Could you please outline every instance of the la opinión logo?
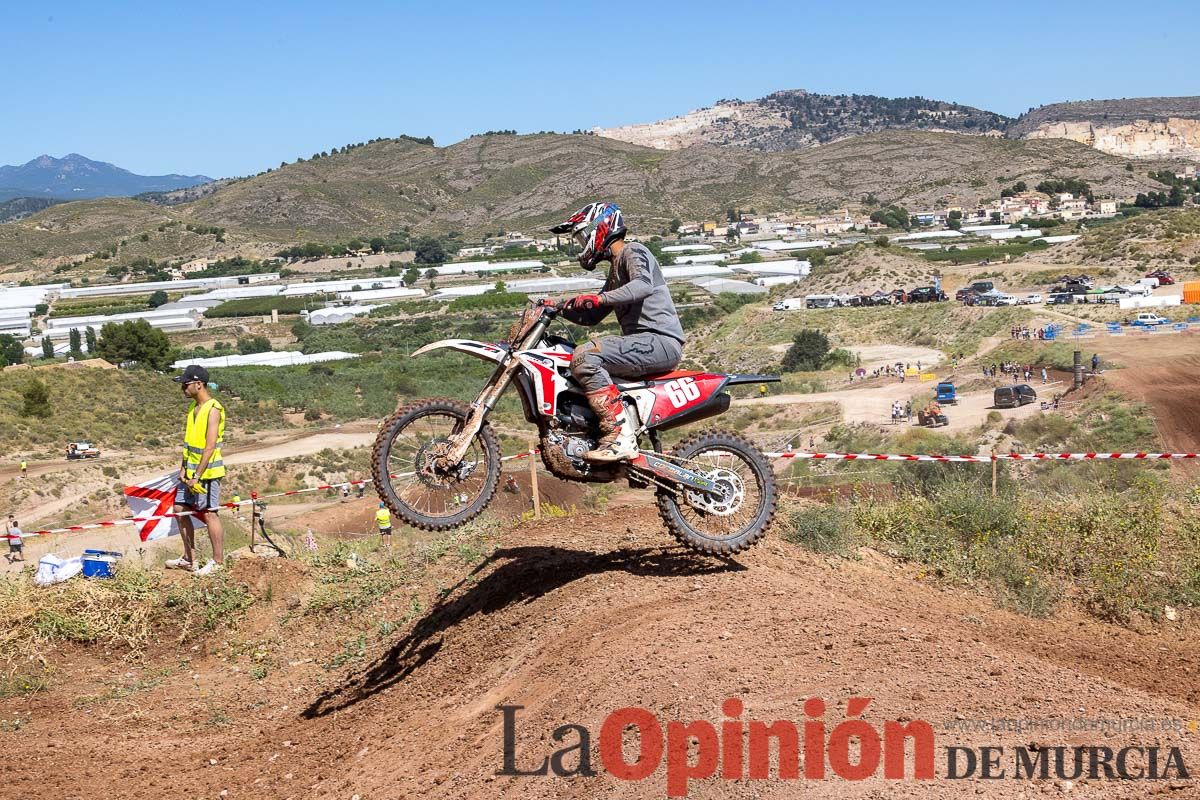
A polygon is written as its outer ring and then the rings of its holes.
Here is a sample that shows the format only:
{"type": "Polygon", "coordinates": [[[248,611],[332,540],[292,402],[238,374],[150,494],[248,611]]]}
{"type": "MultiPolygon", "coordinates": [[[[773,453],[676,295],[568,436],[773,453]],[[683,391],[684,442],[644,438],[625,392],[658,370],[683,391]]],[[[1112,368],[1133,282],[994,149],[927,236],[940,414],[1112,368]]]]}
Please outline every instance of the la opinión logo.
{"type": "MultiPolygon", "coordinates": [[[[728,698],[722,705],[723,720],[716,724],[706,720],[660,722],[657,716],[645,708],[626,706],[607,715],[599,732],[598,752],[602,770],[622,781],[647,780],[665,762],[667,796],[687,797],[690,781],[718,776],[725,780],[765,780],[771,778],[771,752],[778,752],[776,779],[787,780],[805,779],[824,780],[828,774],[847,780],[863,780],[882,772],[885,779],[934,779],[935,740],[932,725],[922,720],[884,722],[882,732],[862,717],[873,698],[855,697],[847,701],[847,719],[827,731],[825,700],[811,697],[802,706],[807,719],[799,724],[788,720],[764,721],[743,719],[744,705],[739,698],[728,698]],[[626,732],[635,731],[635,757],[626,757],[626,732]],[[911,740],[912,756],[911,770],[905,752],[911,740]]],[[[523,705],[497,705],[503,716],[503,766],[496,774],[507,776],[596,776],[592,761],[592,735],[582,724],[562,724],[550,734],[562,746],[535,765],[518,766],[516,756],[517,716],[523,705]]]]}

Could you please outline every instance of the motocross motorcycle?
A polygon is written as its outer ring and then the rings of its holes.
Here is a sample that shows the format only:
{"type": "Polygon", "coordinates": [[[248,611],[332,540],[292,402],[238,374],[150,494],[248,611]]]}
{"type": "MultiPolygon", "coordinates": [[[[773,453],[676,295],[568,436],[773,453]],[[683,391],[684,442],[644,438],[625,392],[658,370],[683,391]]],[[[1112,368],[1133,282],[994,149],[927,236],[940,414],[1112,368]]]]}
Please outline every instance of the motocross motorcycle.
{"type": "Polygon", "coordinates": [[[617,384],[628,410],[633,412],[640,444],[643,436],[652,446],[625,463],[590,463],[583,458],[599,439],[596,417],[570,371],[574,341],[547,331],[559,312],[553,305],[537,304],[524,310],[506,342],[494,344],[462,339],[440,340],[419,348],[414,357],[441,349],[454,349],[496,365],[490,378],[472,404],[448,398],[429,398],[402,407],[384,421],[373,448],[372,465],[375,486],[391,511],[410,525],[427,530],[445,530],[461,525],[481,513],[493,498],[500,480],[501,451],[488,417],[503,393],[515,385],[527,421],[538,429],[540,455],[547,470],[560,479],[583,482],[627,481],[631,487],[654,489],[660,514],[670,532],[685,545],[708,554],[733,554],[748,548],[764,535],[776,511],[777,493],[774,471],[757,447],[736,433],[710,430],[687,437],[664,453],[659,433],[724,413],[730,405],[729,386],[779,380],[773,376],[677,371],[617,384]]]}

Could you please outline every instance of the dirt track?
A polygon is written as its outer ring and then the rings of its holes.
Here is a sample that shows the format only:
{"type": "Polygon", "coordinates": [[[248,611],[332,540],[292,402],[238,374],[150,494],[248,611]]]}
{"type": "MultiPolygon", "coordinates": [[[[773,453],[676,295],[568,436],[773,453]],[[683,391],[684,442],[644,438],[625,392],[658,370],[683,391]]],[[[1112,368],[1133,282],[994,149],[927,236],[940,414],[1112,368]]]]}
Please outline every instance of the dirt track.
{"type": "MultiPolygon", "coordinates": [[[[911,401],[914,408],[914,421],[916,409],[933,397],[936,383],[911,379],[902,383],[892,378],[872,379],[871,383],[835,391],[806,394],[786,394],[735,400],[733,405],[798,405],[828,403],[836,403],[842,408],[842,418],[845,422],[890,425],[891,407],[893,403],[911,401]]],[[[959,392],[957,403],[944,408],[949,420],[949,425],[936,430],[952,432],[976,429],[985,422],[989,411],[994,410],[992,391],[959,392]]],[[[1035,403],[1012,409],[1001,410],[1004,417],[1022,419],[1037,413],[1039,405],[1035,403]]],[[[1049,399],[1053,392],[1064,390],[1061,384],[1042,384],[1035,380],[1032,385],[1049,399]]],[[[898,431],[906,428],[906,424],[894,427],[898,431]]],[[[967,369],[962,369],[959,374],[967,375],[967,369]]]]}
{"type": "Polygon", "coordinates": [[[1180,334],[1146,334],[1099,338],[1089,341],[1085,347],[1100,354],[1103,359],[1117,361],[1127,368],[1107,371],[1104,379],[1116,389],[1132,399],[1147,403],[1153,409],[1157,427],[1164,446],[1169,450],[1195,452],[1200,448],[1200,340],[1194,333],[1180,334]]]}
{"type": "MultiPolygon", "coordinates": [[[[730,696],[745,701],[745,719],[804,721],[804,698],[824,697],[830,730],[842,720],[849,696],[874,698],[864,717],[878,729],[888,719],[926,719],[937,737],[939,775],[946,745],[1064,745],[1159,741],[1181,747],[1188,766],[1200,765],[1200,742],[1194,733],[964,733],[947,727],[970,719],[1155,717],[1192,720],[1200,715],[1200,645],[1184,636],[1184,621],[1140,634],[1069,614],[1041,622],[997,610],[983,597],[925,584],[910,569],[867,550],[861,561],[829,561],[773,537],[735,561],[702,560],[669,545],[655,514],[646,506],[611,507],[606,515],[527,524],[508,531],[493,556],[472,570],[447,558],[413,592],[428,610],[390,636],[369,635],[362,665],[328,672],[319,666],[342,648],[325,623],[289,610],[315,590],[314,578],[288,562],[238,563],[234,574],[274,598],[251,617],[236,641],[269,641],[274,667],[258,682],[223,658],[231,653],[216,636],[197,651],[164,643],[141,665],[75,654],[48,693],[0,702],[0,718],[28,720],[17,735],[6,735],[0,782],[12,797],[174,797],[349,798],[435,797],[458,798],[663,797],[664,767],[643,782],[623,783],[604,773],[589,779],[496,777],[502,759],[500,703],[523,705],[517,724],[517,764],[526,769],[554,750],[548,733],[560,724],[581,723],[591,732],[594,751],[604,717],[621,706],[643,706],[663,720],[721,720],[720,703],[730,696]],[[109,701],[72,702],[182,662],[149,688],[109,701]]],[[[701,781],[692,783],[692,797],[1017,797],[1059,793],[1057,781],[937,781],[896,783],[876,777],[860,782],[701,781]]],[[[1167,783],[1075,783],[1075,796],[1143,797],[1167,783]]],[[[398,613],[409,601],[404,591],[394,605],[365,609],[367,617],[398,613]]],[[[1191,783],[1169,795],[1196,796],[1191,783]]]]}

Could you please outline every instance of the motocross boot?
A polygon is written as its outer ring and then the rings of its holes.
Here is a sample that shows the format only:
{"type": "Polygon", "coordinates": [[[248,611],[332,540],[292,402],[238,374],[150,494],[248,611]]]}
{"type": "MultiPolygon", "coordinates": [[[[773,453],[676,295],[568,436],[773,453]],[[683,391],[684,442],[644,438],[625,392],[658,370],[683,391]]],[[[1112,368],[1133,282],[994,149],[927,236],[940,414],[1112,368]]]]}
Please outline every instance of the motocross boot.
{"type": "Polygon", "coordinates": [[[587,461],[602,462],[612,462],[630,459],[638,455],[638,448],[632,422],[616,386],[611,384],[604,389],[586,394],[589,404],[598,417],[601,438],[594,449],[586,453],[584,457],[587,461]]]}

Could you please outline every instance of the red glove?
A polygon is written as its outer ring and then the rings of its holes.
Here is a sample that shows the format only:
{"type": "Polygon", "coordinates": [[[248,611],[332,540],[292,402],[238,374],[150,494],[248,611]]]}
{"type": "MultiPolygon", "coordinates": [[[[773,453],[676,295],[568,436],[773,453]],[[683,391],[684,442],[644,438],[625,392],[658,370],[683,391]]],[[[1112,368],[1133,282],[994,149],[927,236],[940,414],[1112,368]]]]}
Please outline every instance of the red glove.
{"type": "Polygon", "coordinates": [[[552,298],[542,298],[537,300],[535,305],[539,307],[544,307],[557,308],[558,304],[556,300],[552,298]]]}
{"type": "Polygon", "coordinates": [[[590,311],[599,308],[603,303],[600,295],[593,294],[577,295],[569,300],[563,308],[576,311],[590,311]]]}

